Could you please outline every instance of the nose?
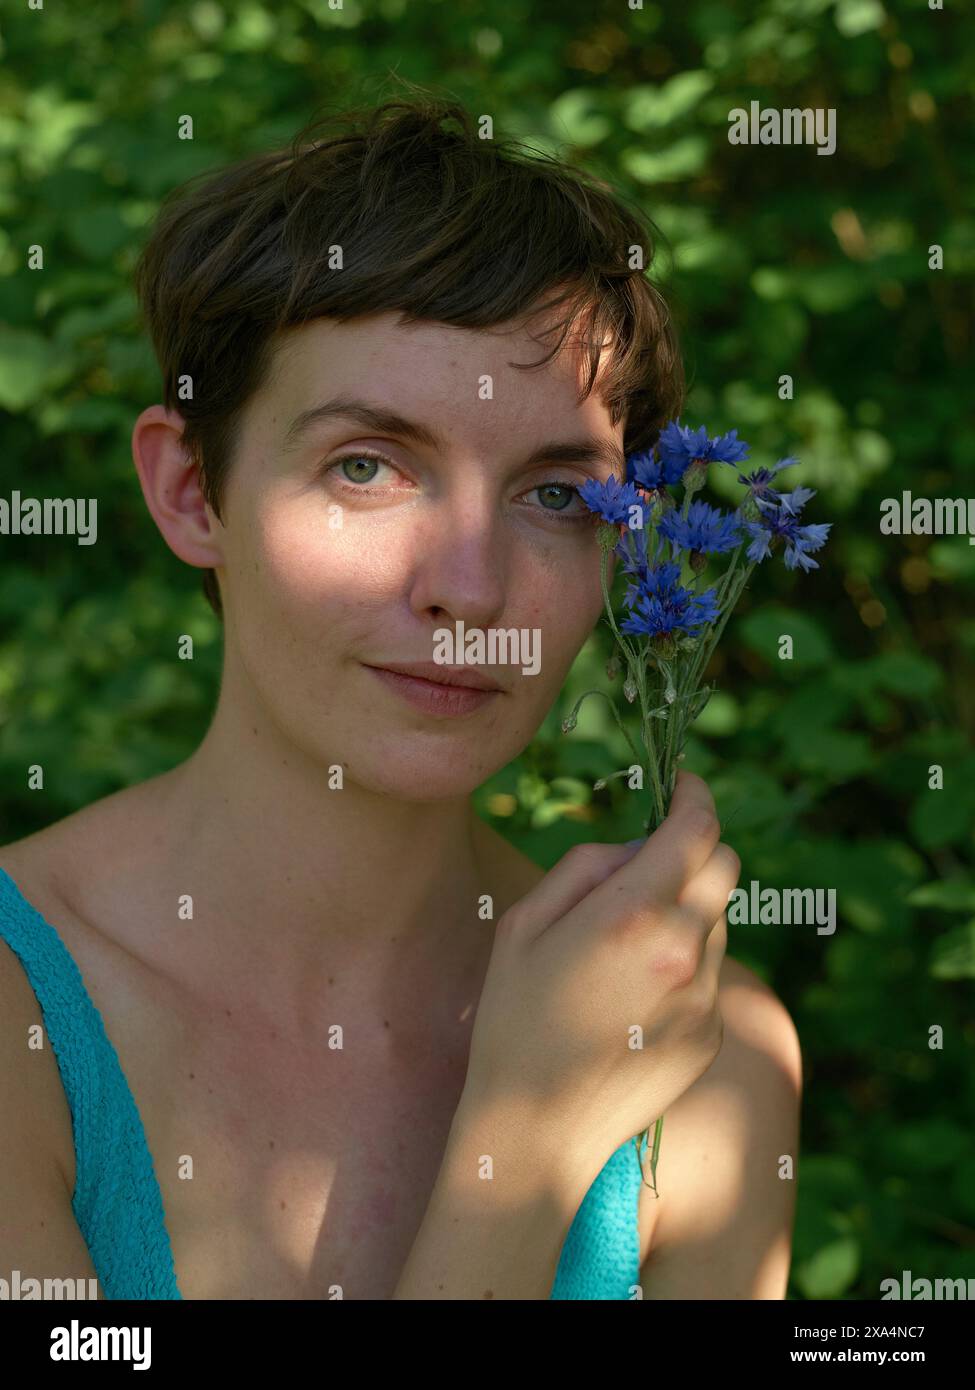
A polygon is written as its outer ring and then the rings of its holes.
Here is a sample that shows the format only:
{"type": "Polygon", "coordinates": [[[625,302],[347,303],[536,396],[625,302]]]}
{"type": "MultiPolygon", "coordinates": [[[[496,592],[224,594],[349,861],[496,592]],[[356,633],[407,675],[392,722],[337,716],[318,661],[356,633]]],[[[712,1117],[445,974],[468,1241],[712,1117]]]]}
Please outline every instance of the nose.
{"type": "Polygon", "coordinates": [[[418,616],[452,624],[462,620],[466,628],[485,628],[499,623],[505,607],[507,590],[507,552],[500,519],[485,498],[474,502],[469,490],[464,500],[453,507],[438,507],[417,539],[417,552],[410,596],[411,608],[418,616]]]}

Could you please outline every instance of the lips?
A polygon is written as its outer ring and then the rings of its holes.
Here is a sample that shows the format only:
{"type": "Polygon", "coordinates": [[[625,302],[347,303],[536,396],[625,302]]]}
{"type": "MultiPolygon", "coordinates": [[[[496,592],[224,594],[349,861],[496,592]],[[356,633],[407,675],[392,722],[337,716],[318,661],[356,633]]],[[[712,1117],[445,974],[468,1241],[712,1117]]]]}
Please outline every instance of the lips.
{"type": "Polygon", "coordinates": [[[496,696],[504,693],[486,677],[466,669],[448,668],[426,663],[396,663],[401,669],[363,664],[363,669],[371,672],[374,678],[393,694],[429,718],[439,720],[473,717],[482,708],[494,702],[496,696]],[[457,684],[458,679],[487,683],[489,688],[467,684],[457,684]]]}
{"type": "Polygon", "coordinates": [[[439,685],[487,691],[500,691],[504,689],[493,679],[469,666],[453,667],[432,662],[417,662],[413,663],[363,663],[378,669],[423,680],[439,685]]]}

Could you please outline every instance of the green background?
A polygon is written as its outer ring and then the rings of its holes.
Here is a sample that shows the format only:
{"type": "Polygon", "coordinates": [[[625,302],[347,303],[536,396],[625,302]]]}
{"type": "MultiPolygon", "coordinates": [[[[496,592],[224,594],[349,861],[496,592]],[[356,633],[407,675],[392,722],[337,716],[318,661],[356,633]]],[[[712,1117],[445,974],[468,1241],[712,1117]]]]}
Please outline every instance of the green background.
{"type": "MultiPolygon", "coordinates": [[[[0,840],[7,842],[187,757],[206,729],[219,675],[220,628],[199,592],[199,575],[170,555],[144,506],[129,453],[133,418],[160,395],[157,369],[138,327],[129,274],[160,196],[195,172],[290,139],[317,106],[393,96],[390,72],[455,96],[497,128],[587,166],[639,201],[669,240],[661,265],[674,294],[691,389],[685,422],[741,431],[757,466],[791,452],[802,461],[785,479],[819,489],[805,519],[835,522],[819,572],[791,575],[778,557],[757,569],[710,671],[717,688],[688,749],[687,765],[709,779],[746,884],[836,888],[840,924],[831,938],[806,927],[730,927],[729,950],[772,983],[796,1018],[804,1050],[805,1094],[791,1298],[877,1299],[882,1277],[975,1277],[975,1169],[972,981],[975,976],[975,549],[965,537],[881,536],[878,504],[905,489],[927,497],[975,497],[971,340],[973,267],[972,17],[875,0],[627,5],[561,0],[378,2],[113,3],[90,0],[82,7],[22,10],[4,31],[0,91],[0,393],[2,493],[99,498],[99,545],[0,538],[0,840]],[[838,149],[729,145],[727,114],[756,98],[765,107],[834,107],[838,149]],[[42,794],[27,790],[25,767],[57,768],[42,794]],[[196,640],[193,666],[175,660],[175,633],[196,640]],[[794,661],[777,659],[778,633],[796,637],[794,661]],[[44,246],[44,271],[26,269],[28,247],[44,246]],[[193,115],[194,141],[176,139],[178,117],[193,115]],[[944,791],[927,790],[931,764],[945,767],[944,791]],[[794,377],[795,400],[778,399],[780,374],[794,377]],[[928,246],[944,247],[944,270],[928,269],[928,246]],[[944,1050],[928,1049],[931,1026],[944,1028],[944,1050]]],[[[600,624],[530,750],[477,793],[481,812],[545,867],[575,841],[632,838],[648,808],[618,781],[595,793],[591,782],[630,760],[602,700],[587,701],[574,734],[559,725],[581,691],[602,684],[610,646],[600,624]]]]}

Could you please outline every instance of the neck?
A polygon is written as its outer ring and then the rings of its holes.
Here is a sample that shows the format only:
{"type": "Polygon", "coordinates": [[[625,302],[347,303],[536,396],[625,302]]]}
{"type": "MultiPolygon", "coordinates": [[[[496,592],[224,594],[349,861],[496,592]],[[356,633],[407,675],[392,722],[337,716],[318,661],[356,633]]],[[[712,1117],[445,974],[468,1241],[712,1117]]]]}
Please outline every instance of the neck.
{"type": "MultiPolygon", "coordinates": [[[[330,786],[329,766],[312,762],[252,705],[229,696],[225,685],[210,729],[194,754],[162,779],[164,847],[157,840],[150,849],[169,891],[192,894],[195,928],[179,971],[215,1007],[232,1003],[316,1021],[319,1034],[323,1025],[321,1002],[339,985],[341,997],[376,1017],[403,1009],[402,1001],[413,999],[418,1010],[431,1007],[431,992],[442,996],[446,1010],[482,979],[493,939],[493,920],[478,917],[478,897],[497,892],[490,833],[467,797],[412,803],[362,789],[346,774],[341,790],[330,786]]],[[[504,908],[496,902],[494,921],[504,908]]]]}

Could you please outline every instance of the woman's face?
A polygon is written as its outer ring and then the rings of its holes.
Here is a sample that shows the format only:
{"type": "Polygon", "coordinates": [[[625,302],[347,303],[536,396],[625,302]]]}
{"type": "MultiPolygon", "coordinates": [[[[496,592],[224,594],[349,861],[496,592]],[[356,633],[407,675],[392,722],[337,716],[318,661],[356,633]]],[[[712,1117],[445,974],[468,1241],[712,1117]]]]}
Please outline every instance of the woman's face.
{"type": "Polygon", "coordinates": [[[226,623],[226,691],[237,691],[308,759],[323,766],[342,764],[345,778],[373,791],[412,800],[465,796],[524,749],[557,698],[567,672],[602,611],[599,552],[591,515],[575,494],[557,486],[621,474],[624,421],[612,426],[596,389],[578,406],[583,360],[571,346],[543,368],[523,372],[507,363],[536,361],[545,347],[522,331],[466,330],[428,322],[401,327],[398,313],[386,313],[342,324],[319,319],[283,335],[268,383],[248,405],[221,507],[224,525],[213,520],[226,623]],[[515,665],[490,660],[473,668],[503,688],[478,707],[458,717],[419,709],[368,667],[436,660],[436,631],[526,631],[538,672],[523,675],[526,647],[515,665]],[[295,425],[301,416],[340,397],[344,408],[295,425]],[[356,417],[352,402],[365,403],[389,419],[356,417]],[[414,435],[392,416],[419,427],[414,435]]]}

